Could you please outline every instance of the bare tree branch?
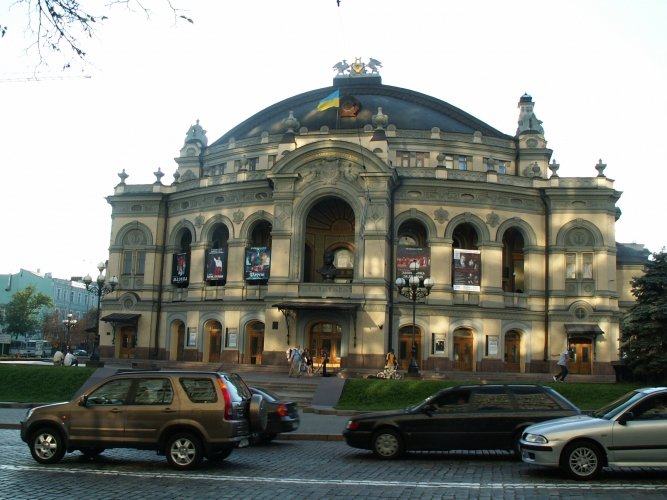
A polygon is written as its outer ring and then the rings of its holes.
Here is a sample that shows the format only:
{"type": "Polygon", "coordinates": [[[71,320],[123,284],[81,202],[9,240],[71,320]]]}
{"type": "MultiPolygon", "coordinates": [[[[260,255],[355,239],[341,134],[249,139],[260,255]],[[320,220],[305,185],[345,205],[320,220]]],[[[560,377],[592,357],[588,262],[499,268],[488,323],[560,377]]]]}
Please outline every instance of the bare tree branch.
{"type": "MultiPolygon", "coordinates": [[[[65,58],[63,69],[70,67],[71,63],[76,60],[84,64],[88,64],[87,55],[83,48],[83,39],[96,36],[98,26],[109,18],[103,14],[94,14],[84,9],[78,0],[15,0],[11,7],[22,5],[27,8],[28,20],[26,31],[35,39],[26,50],[35,47],[37,51],[39,60],[38,65],[48,64],[48,53],[59,53],[65,58]]],[[[109,0],[106,9],[110,9],[115,5],[121,5],[130,12],[137,10],[143,11],[149,20],[152,12],[143,0],[109,0]]],[[[165,2],[174,15],[174,24],[178,23],[182,19],[192,23],[194,22],[183,13],[184,11],[175,7],[170,0],[160,0],[165,2]]],[[[8,27],[0,24],[0,38],[4,36],[8,27]]]]}

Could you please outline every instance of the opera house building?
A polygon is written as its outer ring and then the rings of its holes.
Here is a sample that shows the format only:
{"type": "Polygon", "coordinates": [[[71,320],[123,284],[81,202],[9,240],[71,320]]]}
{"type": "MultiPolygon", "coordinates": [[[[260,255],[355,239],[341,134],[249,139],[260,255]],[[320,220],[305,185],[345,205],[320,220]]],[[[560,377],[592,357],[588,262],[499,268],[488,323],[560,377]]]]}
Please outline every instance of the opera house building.
{"type": "Polygon", "coordinates": [[[111,240],[106,275],[118,277],[118,287],[103,297],[99,344],[100,357],[286,366],[285,350],[298,345],[311,351],[317,365],[325,349],[335,370],[381,369],[386,351],[394,349],[403,369],[411,363],[413,339],[419,370],[536,373],[555,372],[553,353],[572,348],[571,374],[609,375],[619,355],[619,323],[624,310],[633,304],[629,281],[640,274],[649,253],[640,245],[615,242],[619,193],[597,157],[579,177],[560,177],[534,100],[526,93],[515,103],[500,103],[519,119],[516,133],[506,134],[442,100],[413,91],[383,84],[375,59],[367,64],[358,59],[353,64],[339,63],[331,86],[296,95],[262,110],[211,142],[198,122],[188,130],[171,179],[158,170],[154,184],[131,184],[125,171],[107,202],[112,206],[111,240]]]}

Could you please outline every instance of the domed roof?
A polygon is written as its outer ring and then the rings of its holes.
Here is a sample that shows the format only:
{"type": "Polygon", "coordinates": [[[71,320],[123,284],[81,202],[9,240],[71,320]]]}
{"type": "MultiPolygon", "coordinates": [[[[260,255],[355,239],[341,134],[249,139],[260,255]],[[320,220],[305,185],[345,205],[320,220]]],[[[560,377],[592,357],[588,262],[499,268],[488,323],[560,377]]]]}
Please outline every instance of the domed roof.
{"type": "Polygon", "coordinates": [[[439,127],[442,132],[464,133],[469,134],[479,131],[485,136],[512,140],[513,137],[503,133],[463,111],[441,100],[414,91],[382,84],[380,77],[354,80],[335,78],[334,85],[300,94],[277,103],[257,113],[229,131],[210,146],[215,146],[228,143],[231,137],[237,140],[260,136],[265,131],[271,134],[280,134],[286,132],[286,128],[282,121],[293,111],[294,116],[300,123],[300,127],[305,127],[310,131],[317,131],[325,126],[332,130],[359,130],[372,123],[372,116],[377,114],[379,106],[389,118],[388,125],[393,125],[399,130],[430,130],[434,127],[439,127]],[[356,116],[337,116],[338,108],[330,108],[323,111],[316,110],[319,103],[338,89],[340,90],[340,105],[342,110],[346,103],[350,106],[356,102],[360,105],[356,116]]]}

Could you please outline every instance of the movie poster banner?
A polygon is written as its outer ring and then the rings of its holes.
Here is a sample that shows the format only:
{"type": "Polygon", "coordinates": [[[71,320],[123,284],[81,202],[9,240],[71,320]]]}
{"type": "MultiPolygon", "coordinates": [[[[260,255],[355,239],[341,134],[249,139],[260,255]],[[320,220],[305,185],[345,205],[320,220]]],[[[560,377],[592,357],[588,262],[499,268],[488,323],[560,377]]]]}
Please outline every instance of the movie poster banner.
{"type": "Polygon", "coordinates": [[[249,281],[256,280],[268,280],[270,275],[270,249],[266,247],[251,247],[246,248],[245,265],[245,280],[249,281]]]}
{"type": "Polygon", "coordinates": [[[424,278],[431,277],[430,266],[430,249],[427,247],[419,247],[397,246],[397,277],[401,277],[407,281],[410,277],[412,275],[409,268],[411,261],[416,260],[419,264],[420,268],[417,275],[422,282],[424,278]]]}
{"type": "Polygon", "coordinates": [[[179,253],[177,254],[173,254],[172,271],[172,283],[181,287],[187,287],[189,282],[190,254],[188,253],[179,253]]]}
{"type": "Polygon", "coordinates": [[[205,281],[221,281],[226,280],[228,257],[228,248],[223,248],[221,249],[210,249],[206,251],[205,258],[205,281]]]}
{"type": "Polygon", "coordinates": [[[453,290],[479,292],[481,280],[481,254],[479,250],[472,250],[454,249],[454,265],[453,290]]]}

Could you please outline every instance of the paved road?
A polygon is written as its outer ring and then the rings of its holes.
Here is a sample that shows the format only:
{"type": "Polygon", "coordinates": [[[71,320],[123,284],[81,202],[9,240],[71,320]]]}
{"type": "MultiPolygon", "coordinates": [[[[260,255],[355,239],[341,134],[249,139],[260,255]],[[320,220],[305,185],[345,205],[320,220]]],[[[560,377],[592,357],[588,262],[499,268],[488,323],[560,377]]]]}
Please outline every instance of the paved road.
{"type": "Polygon", "coordinates": [[[353,449],[341,442],[295,441],[277,441],[268,445],[235,450],[228,459],[220,463],[204,462],[199,470],[188,473],[179,473],[169,469],[165,458],[148,451],[110,450],[96,459],[86,459],[79,453],[69,454],[57,465],[43,466],[34,462],[26,445],[21,442],[17,430],[0,430],[0,439],[3,445],[0,467],[0,499],[47,499],[56,498],[152,499],[255,499],[386,498],[545,499],[551,498],[602,499],[664,499],[667,488],[667,471],[658,469],[606,469],[602,480],[583,484],[566,479],[560,471],[514,462],[510,453],[410,453],[403,460],[387,462],[374,459],[371,453],[353,449]]]}

